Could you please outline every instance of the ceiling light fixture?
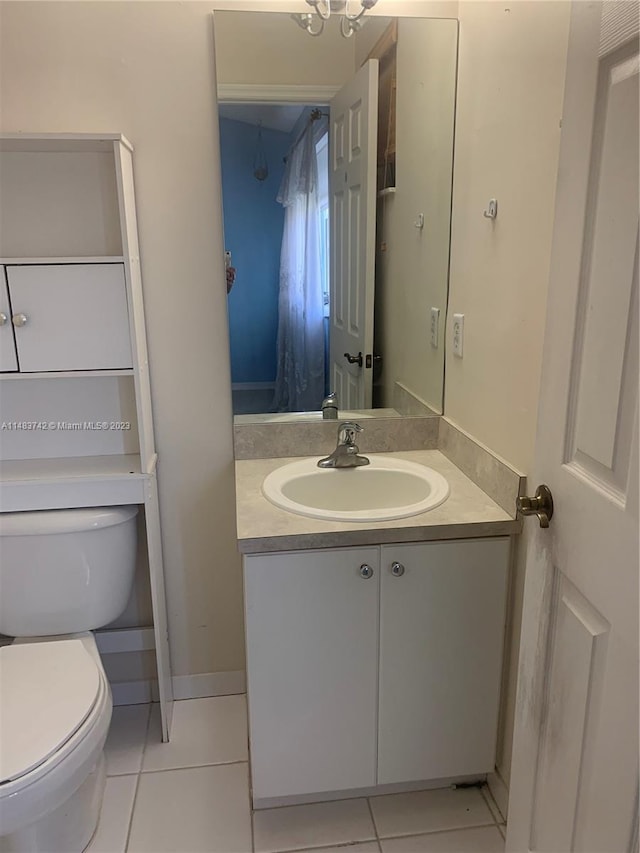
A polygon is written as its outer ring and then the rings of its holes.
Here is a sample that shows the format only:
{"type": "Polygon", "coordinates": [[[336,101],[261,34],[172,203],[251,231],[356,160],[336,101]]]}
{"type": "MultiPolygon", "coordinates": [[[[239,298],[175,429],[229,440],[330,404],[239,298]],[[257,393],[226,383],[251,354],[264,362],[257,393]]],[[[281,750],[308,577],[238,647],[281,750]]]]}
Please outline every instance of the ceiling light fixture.
{"type": "Polygon", "coordinates": [[[329,20],[332,13],[342,15],[341,22],[341,33],[343,37],[348,38],[362,27],[364,23],[362,19],[366,12],[376,4],[379,0],[360,0],[361,10],[356,13],[349,13],[349,0],[306,0],[307,4],[313,8],[315,13],[296,13],[291,15],[292,19],[303,29],[314,37],[320,36],[324,30],[325,22],[329,20]],[[317,21],[318,25],[314,27],[317,21]]]}

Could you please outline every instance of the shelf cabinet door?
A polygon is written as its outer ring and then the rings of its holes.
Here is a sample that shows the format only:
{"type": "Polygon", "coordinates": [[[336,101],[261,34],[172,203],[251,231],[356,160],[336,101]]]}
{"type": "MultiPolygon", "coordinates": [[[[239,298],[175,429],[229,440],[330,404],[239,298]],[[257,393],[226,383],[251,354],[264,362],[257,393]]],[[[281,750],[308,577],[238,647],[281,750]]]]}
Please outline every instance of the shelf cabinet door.
{"type": "Polygon", "coordinates": [[[248,683],[253,797],[257,799],[342,790],[376,784],[377,652],[379,589],[379,548],[372,547],[249,556],[244,561],[248,683]],[[359,567],[365,563],[373,569],[372,577],[363,578],[359,567]]]}
{"type": "Polygon", "coordinates": [[[123,264],[54,264],[7,266],[8,283],[14,315],[24,314],[26,323],[14,329],[20,367],[22,372],[124,369],[132,366],[127,300],[123,264]]]}
{"type": "Polygon", "coordinates": [[[381,564],[380,704],[379,709],[378,784],[438,779],[486,773],[494,769],[502,662],[509,549],[509,538],[440,542],[382,547],[381,564]],[[394,560],[404,566],[404,574],[391,572],[394,560]]]}
{"type": "Polygon", "coordinates": [[[3,317],[0,317],[0,372],[14,372],[18,370],[18,366],[13,327],[11,320],[11,310],[5,276],[5,270],[4,266],[0,265],[0,313],[3,317]]]}

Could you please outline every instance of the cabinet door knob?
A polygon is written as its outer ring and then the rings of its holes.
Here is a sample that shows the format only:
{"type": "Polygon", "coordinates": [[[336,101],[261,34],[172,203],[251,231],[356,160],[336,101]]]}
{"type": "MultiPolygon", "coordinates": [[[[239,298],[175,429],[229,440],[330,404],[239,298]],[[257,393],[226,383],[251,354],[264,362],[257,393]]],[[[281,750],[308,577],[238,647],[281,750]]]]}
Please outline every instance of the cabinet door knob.
{"type": "Polygon", "coordinates": [[[0,326],[1,326],[5,325],[8,319],[7,315],[4,313],[0,312],[0,326]]]}
{"type": "Polygon", "coordinates": [[[14,327],[22,327],[28,322],[28,318],[24,313],[21,313],[13,315],[12,320],[14,327]]]}
{"type": "Polygon", "coordinates": [[[396,577],[401,577],[405,573],[405,569],[404,565],[399,562],[394,561],[391,566],[391,574],[396,577]]]}
{"type": "Polygon", "coordinates": [[[361,564],[359,571],[362,578],[367,579],[371,578],[374,573],[372,567],[367,564],[361,564]]]}

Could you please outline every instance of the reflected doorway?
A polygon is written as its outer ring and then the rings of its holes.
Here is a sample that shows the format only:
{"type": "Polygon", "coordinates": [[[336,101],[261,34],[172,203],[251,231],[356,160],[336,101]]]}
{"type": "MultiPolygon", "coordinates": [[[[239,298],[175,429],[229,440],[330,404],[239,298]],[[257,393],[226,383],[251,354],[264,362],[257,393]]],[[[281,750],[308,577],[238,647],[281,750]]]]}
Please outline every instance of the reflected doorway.
{"type": "Polygon", "coordinates": [[[229,294],[228,298],[233,414],[247,414],[301,410],[300,400],[310,399],[317,410],[327,390],[329,296],[328,108],[315,105],[224,103],[219,106],[220,138],[225,244],[229,294]],[[287,312],[287,288],[307,254],[313,254],[313,270],[304,274],[314,280],[310,303],[299,308],[315,342],[312,371],[304,365],[305,376],[315,374],[315,384],[305,399],[306,388],[297,397],[288,390],[296,377],[282,374],[296,369],[295,358],[283,352],[282,339],[287,312]],[[311,165],[315,187],[295,211],[291,202],[297,186],[311,165]],[[306,152],[314,162],[300,163],[300,145],[307,145],[306,152]],[[299,235],[306,221],[306,233],[299,235]]]}

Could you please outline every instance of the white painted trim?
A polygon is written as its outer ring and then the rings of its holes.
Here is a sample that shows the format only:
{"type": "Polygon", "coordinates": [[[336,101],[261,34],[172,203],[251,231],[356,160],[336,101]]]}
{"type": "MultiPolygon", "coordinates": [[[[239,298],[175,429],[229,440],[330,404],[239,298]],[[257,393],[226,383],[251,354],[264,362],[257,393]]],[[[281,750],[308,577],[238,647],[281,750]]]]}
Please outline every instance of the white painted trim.
{"type": "Polygon", "coordinates": [[[496,768],[497,771],[487,774],[487,785],[505,822],[506,822],[508,813],[509,790],[506,783],[496,768]]]}
{"type": "MultiPolygon", "coordinates": [[[[173,676],[172,681],[174,699],[178,700],[242,694],[246,692],[246,678],[244,670],[225,672],[205,673],[183,676],[173,676]]],[[[136,681],[117,682],[110,684],[114,705],[141,704],[152,702],[157,702],[159,698],[156,680],[140,680],[136,681]]],[[[138,629],[144,633],[153,629],[138,629]]],[[[131,651],[130,647],[124,651],[131,651]]]]}
{"type": "Polygon", "coordinates": [[[153,627],[140,627],[97,631],[95,635],[98,651],[103,654],[137,652],[155,649],[154,632],[153,627]]]}
{"type": "Polygon", "coordinates": [[[173,685],[174,699],[178,700],[196,698],[241,694],[246,692],[246,677],[244,671],[232,671],[228,672],[205,673],[183,676],[173,676],[173,685]]]}
{"type": "Polygon", "coordinates": [[[371,796],[376,796],[453,787],[458,784],[480,783],[486,780],[484,774],[476,774],[469,776],[449,777],[429,780],[378,785],[360,788],[281,797],[263,798],[253,798],[252,802],[254,809],[258,810],[331,801],[350,799],[371,796]]]}
{"type": "Polygon", "coordinates": [[[217,83],[218,102],[237,103],[297,103],[319,105],[327,105],[339,90],[340,86],[312,85],[301,86],[291,85],[263,85],[251,84],[217,83]]]}

